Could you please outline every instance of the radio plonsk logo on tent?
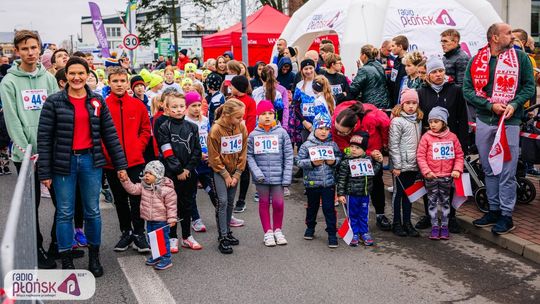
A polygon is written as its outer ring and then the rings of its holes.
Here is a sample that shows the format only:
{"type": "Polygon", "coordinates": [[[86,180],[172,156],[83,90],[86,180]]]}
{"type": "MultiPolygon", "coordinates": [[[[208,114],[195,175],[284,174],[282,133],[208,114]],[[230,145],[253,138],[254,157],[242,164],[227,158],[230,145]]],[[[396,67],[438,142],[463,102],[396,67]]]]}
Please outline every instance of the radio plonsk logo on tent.
{"type": "Polygon", "coordinates": [[[95,292],[95,278],[92,273],[86,270],[12,270],[4,278],[4,289],[8,298],[16,300],[86,300],[93,296],[95,292]]]}

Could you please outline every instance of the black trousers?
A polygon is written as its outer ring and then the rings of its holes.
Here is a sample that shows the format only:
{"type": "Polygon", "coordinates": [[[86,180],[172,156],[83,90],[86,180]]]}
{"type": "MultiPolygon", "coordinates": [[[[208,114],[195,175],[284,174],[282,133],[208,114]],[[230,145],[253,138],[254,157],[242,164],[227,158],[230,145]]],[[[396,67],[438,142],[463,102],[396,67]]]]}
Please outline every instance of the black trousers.
{"type": "Polygon", "coordinates": [[[383,170],[380,170],[379,173],[374,176],[373,181],[373,189],[371,195],[371,200],[376,212],[376,214],[384,214],[385,204],[385,192],[383,178],[383,170]]]}
{"type": "Polygon", "coordinates": [[[239,183],[239,196],[238,200],[241,201],[245,201],[249,187],[250,183],[250,174],[249,167],[246,162],[246,165],[245,169],[242,173],[239,183]]]}
{"type": "MultiPolygon", "coordinates": [[[[141,197],[139,196],[130,195],[123,187],[117,175],[117,170],[105,169],[108,182],[114,198],[117,214],[119,221],[121,232],[132,231],[135,235],[144,234],[144,221],[140,216],[140,205],[141,197]]],[[[140,175],[144,169],[144,165],[139,165],[128,168],[126,171],[132,183],[140,183],[140,175]]]]}
{"type": "MultiPolygon", "coordinates": [[[[181,227],[182,231],[182,238],[187,239],[191,234],[191,226],[192,204],[195,199],[195,195],[197,188],[197,177],[195,173],[191,172],[189,177],[184,181],[180,181],[175,177],[169,177],[173,180],[176,194],[177,194],[177,212],[179,223],[181,227]]],[[[169,235],[170,238],[178,238],[177,229],[178,225],[173,226],[175,227],[171,227],[169,235]]]]}

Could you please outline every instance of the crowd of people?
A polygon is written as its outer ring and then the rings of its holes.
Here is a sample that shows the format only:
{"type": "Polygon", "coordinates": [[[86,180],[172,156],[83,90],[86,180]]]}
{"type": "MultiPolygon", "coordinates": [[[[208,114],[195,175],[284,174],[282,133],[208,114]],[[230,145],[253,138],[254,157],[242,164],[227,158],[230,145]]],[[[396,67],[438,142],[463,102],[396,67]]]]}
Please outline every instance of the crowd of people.
{"type": "MultiPolygon", "coordinates": [[[[302,178],[307,199],[304,240],[314,239],[318,210],[322,206],[329,248],[338,247],[336,205],[344,203],[353,234],[350,246],[375,244],[368,225],[370,201],[375,209],[377,228],[401,236],[420,237],[419,229],[431,228],[430,240],[447,240],[460,230],[452,204],[453,183],[464,171],[464,156],[477,148],[485,175],[490,212],[473,223],[479,227],[493,226],[494,234],[504,234],[514,229],[512,213],[516,199],[515,173],[519,151],[519,127],[526,106],[536,102],[533,48],[527,33],[498,22],[487,29],[487,44],[471,59],[460,47],[460,33],[452,29],[441,32],[441,56],[425,57],[421,51],[409,51],[409,41],[403,34],[383,42],[380,49],[368,44],[359,49],[358,70],[352,80],[345,76],[342,61],[331,41],[323,41],[318,52],[311,50],[302,56],[282,38],[277,41],[277,52],[269,63],[259,61],[252,67],[234,59],[232,51],[201,63],[198,58],[189,59],[187,50],[180,50],[177,65],[160,57],[154,70],[143,69],[135,74],[127,57],[108,59],[106,69],[95,66],[92,55],[59,49],[42,52],[40,39],[34,31],[17,31],[14,40],[17,58],[11,64],[2,57],[0,95],[2,108],[0,124],[0,173],[9,174],[9,156],[19,172],[26,147],[31,143],[33,155],[39,155],[35,168],[36,212],[40,203],[40,183],[45,187],[56,209],[49,248],[46,252],[37,221],[39,268],[55,268],[59,258],[63,269],[74,269],[73,259],[85,255],[79,247],[88,247],[89,269],[97,278],[104,274],[100,261],[101,234],[100,195],[116,206],[120,238],[113,250],[121,252],[131,247],[142,253],[151,252],[146,233],[163,229],[167,253],[158,258],[149,257],[145,263],[161,271],[172,266],[172,255],[181,247],[202,250],[192,233],[208,231],[197,209],[197,192],[205,192],[214,206],[219,252],[230,255],[239,242],[230,227],[242,227],[245,222],[232,214],[244,212],[250,182],[255,185],[264,246],[287,245],[284,229],[284,204],[294,178],[302,178]],[[493,174],[488,159],[500,119],[504,119],[512,160],[503,164],[501,173],[493,174]],[[411,202],[405,190],[423,179],[428,194],[424,197],[425,215],[414,225],[411,219],[411,202]],[[386,218],[385,190],[392,192],[393,220],[386,218]],[[393,187],[384,189],[383,170],[391,170],[393,187]],[[498,78],[508,75],[516,80],[502,85],[498,78]],[[477,137],[472,136],[468,125],[475,121],[477,137]]],[[[529,174],[537,173],[531,164],[529,174]]]]}

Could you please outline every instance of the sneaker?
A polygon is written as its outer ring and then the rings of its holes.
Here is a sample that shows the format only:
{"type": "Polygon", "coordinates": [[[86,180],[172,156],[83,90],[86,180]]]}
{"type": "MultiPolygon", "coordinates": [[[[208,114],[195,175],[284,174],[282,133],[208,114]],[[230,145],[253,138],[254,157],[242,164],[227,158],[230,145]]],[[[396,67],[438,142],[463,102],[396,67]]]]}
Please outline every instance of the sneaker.
{"type": "Polygon", "coordinates": [[[171,259],[161,259],[154,267],[154,269],[159,270],[164,270],[169,268],[173,266],[172,263],[171,259]]]}
{"type": "Polygon", "coordinates": [[[233,253],[233,249],[229,242],[226,238],[220,238],[219,240],[219,244],[218,248],[221,253],[224,254],[231,254],[233,253]]]}
{"type": "Polygon", "coordinates": [[[432,226],[431,235],[430,233],[429,239],[435,240],[439,240],[440,236],[440,231],[439,226],[432,226]]]}
{"type": "Polygon", "coordinates": [[[193,250],[201,250],[202,248],[202,246],[195,240],[193,236],[190,236],[186,239],[182,239],[182,241],[181,246],[184,248],[189,248],[193,250]]]}
{"type": "Polygon", "coordinates": [[[265,246],[270,247],[276,246],[276,242],[274,237],[274,233],[270,230],[264,234],[264,242],[265,246]]]}
{"type": "Polygon", "coordinates": [[[41,269],[53,269],[57,266],[55,261],[52,257],[48,256],[43,247],[39,246],[37,254],[38,258],[38,268],[41,269]]]}
{"type": "Polygon", "coordinates": [[[153,257],[151,256],[149,257],[148,257],[145,263],[146,265],[150,266],[154,266],[159,263],[159,262],[161,258],[159,257],[155,259],[151,258],[153,257]]]}
{"type": "Polygon", "coordinates": [[[392,229],[392,225],[390,223],[388,219],[385,215],[377,215],[376,224],[379,229],[383,231],[389,231],[392,229]]]}
{"type": "Polygon", "coordinates": [[[456,217],[452,217],[448,219],[450,220],[449,221],[448,226],[450,234],[451,233],[458,234],[461,232],[461,228],[458,222],[456,217]]]}
{"type": "Polygon", "coordinates": [[[390,186],[386,188],[387,192],[392,193],[393,193],[394,187],[392,186],[390,186]]]}
{"type": "Polygon", "coordinates": [[[500,210],[494,211],[490,210],[489,212],[485,214],[482,218],[478,219],[477,219],[472,222],[474,226],[479,227],[489,227],[495,225],[498,221],[501,216],[501,212],[500,210]]]}
{"type": "Polygon", "coordinates": [[[259,196],[257,192],[255,192],[254,198],[254,202],[258,202],[257,203],[259,202],[259,196]]]}
{"type": "Polygon", "coordinates": [[[406,222],[403,226],[404,231],[406,232],[407,236],[412,237],[418,237],[420,236],[419,232],[415,229],[411,222],[406,222]]]}
{"type": "Polygon", "coordinates": [[[362,239],[365,246],[372,246],[374,245],[374,241],[372,237],[369,232],[368,233],[364,233],[362,236],[362,239]]]}
{"type": "Polygon", "coordinates": [[[101,193],[104,197],[105,202],[108,203],[114,203],[114,199],[111,191],[110,188],[103,188],[101,191],[101,193]]]}
{"type": "Polygon", "coordinates": [[[537,169],[533,167],[527,170],[527,174],[535,176],[540,176],[540,170],[537,169]]]}
{"type": "Polygon", "coordinates": [[[407,232],[405,231],[403,226],[402,226],[401,222],[394,222],[392,225],[392,232],[397,236],[403,237],[407,236],[407,232]]]}
{"type": "Polygon", "coordinates": [[[131,233],[131,231],[127,231],[123,232],[120,239],[116,245],[115,244],[114,251],[120,252],[125,251],[129,248],[128,247],[133,243],[133,236],[131,233]]]}
{"type": "Polygon", "coordinates": [[[233,215],[231,218],[230,224],[229,222],[230,227],[240,227],[244,226],[244,220],[236,218],[233,215]]]}
{"type": "Polygon", "coordinates": [[[290,196],[290,192],[289,187],[284,187],[283,189],[284,193],[284,197],[288,197],[290,196]]]}
{"type": "Polygon", "coordinates": [[[356,234],[354,234],[350,244],[349,245],[349,246],[354,247],[358,246],[359,242],[359,236],[356,234]]]}
{"type": "Polygon", "coordinates": [[[333,236],[329,236],[328,239],[328,247],[331,248],[337,248],[338,246],[338,240],[336,236],[334,234],[333,236]]]}
{"type": "Polygon", "coordinates": [[[443,240],[449,240],[449,227],[445,226],[441,226],[440,231],[440,239],[443,240]]]}
{"type": "Polygon", "coordinates": [[[3,174],[6,175],[10,175],[11,173],[10,168],[7,166],[6,165],[3,169],[3,174]]]}
{"type": "Polygon", "coordinates": [[[236,202],[236,205],[233,210],[234,213],[240,213],[244,212],[246,208],[246,204],[245,201],[240,200],[236,202]]]}
{"type": "Polygon", "coordinates": [[[178,248],[178,238],[171,238],[169,239],[170,251],[172,253],[178,253],[179,249],[178,248]]]}
{"type": "Polygon", "coordinates": [[[194,221],[193,220],[192,227],[195,232],[206,232],[206,227],[202,221],[202,219],[198,219],[194,221]]]}
{"type": "Polygon", "coordinates": [[[82,229],[80,228],[76,228],[75,230],[75,234],[74,239],[79,247],[84,247],[88,246],[87,240],[85,235],[82,229]]]}
{"type": "Polygon", "coordinates": [[[48,188],[42,184],[40,185],[41,197],[44,198],[51,198],[48,188]]]}
{"type": "Polygon", "coordinates": [[[228,232],[226,237],[225,237],[229,242],[231,246],[235,246],[239,245],[239,240],[234,237],[232,233],[233,232],[228,232]]]}
{"type": "Polygon", "coordinates": [[[277,245],[286,245],[288,243],[285,237],[280,229],[276,229],[274,232],[274,235],[276,242],[277,245]]]}
{"type": "Polygon", "coordinates": [[[418,229],[426,229],[430,227],[431,227],[431,221],[430,217],[426,216],[422,216],[418,222],[416,223],[415,228],[418,229]]]}
{"type": "Polygon", "coordinates": [[[307,228],[305,231],[304,235],[304,239],[307,240],[313,240],[314,238],[314,228],[307,228]]]}
{"type": "Polygon", "coordinates": [[[500,235],[506,234],[515,229],[515,226],[513,225],[513,221],[511,216],[507,216],[501,215],[495,226],[493,227],[491,231],[495,234],[500,235]]]}
{"type": "Polygon", "coordinates": [[[133,235],[133,243],[132,248],[136,250],[140,253],[144,253],[149,252],[151,251],[148,243],[146,238],[144,234],[140,234],[136,235],[133,235]]]}

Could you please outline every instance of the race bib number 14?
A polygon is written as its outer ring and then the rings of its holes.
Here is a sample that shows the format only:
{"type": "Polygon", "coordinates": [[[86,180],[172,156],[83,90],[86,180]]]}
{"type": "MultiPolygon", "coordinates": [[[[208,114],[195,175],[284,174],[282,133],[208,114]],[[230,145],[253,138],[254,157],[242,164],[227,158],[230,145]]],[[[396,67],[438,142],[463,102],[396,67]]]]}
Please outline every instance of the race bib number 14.
{"type": "Polygon", "coordinates": [[[314,146],[316,147],[311,147],[308,149],[310,158],[311,161],[328,160],[335,160],[335,157],[333,149],[331,146],[314,146]]]}
{"type": "Polygon", "coordinates": [[[26,110],[41,110],[45,101],[47,97],[47,90],[45,89],[31,89],[29,90],[22,90],[21,93],[22,98],[25,111],[26,110]]]}
{"type": "Polygon", "coordinates": [[[237,135],[221,137],[221,153],[224,154],[232,154],[239,153],[242,149],[242,134],[237,134],[237,135]]]}

